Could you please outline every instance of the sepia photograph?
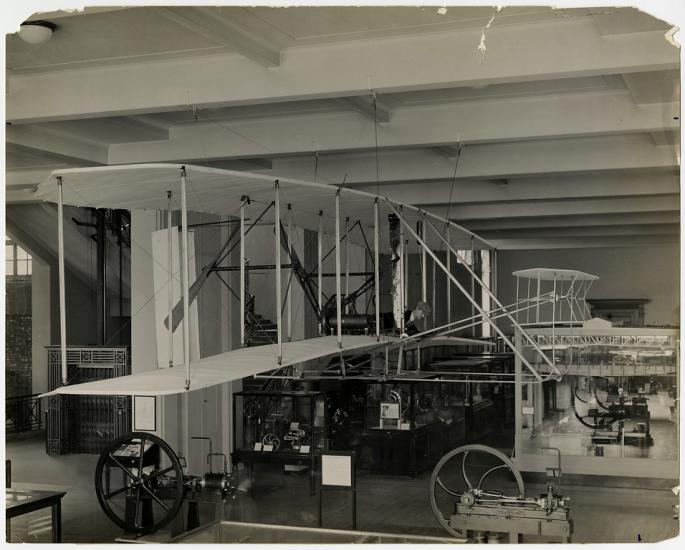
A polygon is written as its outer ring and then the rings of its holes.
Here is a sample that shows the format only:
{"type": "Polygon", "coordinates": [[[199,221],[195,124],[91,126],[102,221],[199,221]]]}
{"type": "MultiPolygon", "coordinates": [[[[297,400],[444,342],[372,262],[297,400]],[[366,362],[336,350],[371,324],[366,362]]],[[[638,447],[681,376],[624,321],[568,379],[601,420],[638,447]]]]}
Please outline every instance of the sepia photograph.
{"type": "Polygon", "coordinates": [[[17,0],[0,5],[4,41],[3,222],[5,235],[3,300],[5,543],[140,544],[533,544],[680,543],[681,55],[683,8],[677,1],[450,3],[185,2],[17,0]]]}

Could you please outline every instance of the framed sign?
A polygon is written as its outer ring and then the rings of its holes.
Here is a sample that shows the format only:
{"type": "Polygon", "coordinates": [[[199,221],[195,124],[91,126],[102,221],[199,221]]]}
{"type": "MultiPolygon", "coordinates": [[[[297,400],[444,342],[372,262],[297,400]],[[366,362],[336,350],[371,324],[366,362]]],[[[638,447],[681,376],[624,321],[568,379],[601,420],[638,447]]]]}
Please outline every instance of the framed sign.
{"type": "Polygon", "coordinates": [[[321,486],[343,487],[350,488],[354,487],[354,452],[325,452],[321,454],[321,486]]]}
{"type": "Polygon", "coordinates": [[[341,489],[352,496],[352,509],[351,509],[353,529],[356,529],[356,518],[357,498],[355,466],[355,451],[323,451],[320,455],[320,470],[319,511],[318,526],[323,528],[323,499],[324,492],[331,492],[337,493],[336,502],[340,498],[339,494],[341,489]]]}
{"type": "Polygon", "coordinates": [[[156,431],[156,396],[147,396],[135,395],[133,401],[133,413],[134,417],[133,428],[134,431],[156,431]]]}
{"type": "Polygon", "coordinates": [[[400,419],[400,404],[395,402],[382,402],[380,405],[380,418],[385,420],[388,419],[400,419]]]}

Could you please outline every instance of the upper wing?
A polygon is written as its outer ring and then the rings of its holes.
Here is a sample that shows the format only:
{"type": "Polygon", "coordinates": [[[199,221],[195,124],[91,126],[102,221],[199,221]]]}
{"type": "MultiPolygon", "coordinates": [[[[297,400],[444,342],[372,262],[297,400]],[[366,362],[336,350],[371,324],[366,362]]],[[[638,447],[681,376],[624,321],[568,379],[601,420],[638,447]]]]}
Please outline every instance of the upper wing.
{"type": "MultiPolygon", "coordinates": [[[[333,207],[336,194],[340,190],[342,211],[354,221],[359,220],[366,228],[373,225],[373,205],[377,196],[368,192],[321,183],[303,181],[267,175],[190,165],[172,164],[137,164],[65,169],[56,170],[38,186],[35,194],[38,198],[55,203],[59,200],[58,177],[62,182],[62,199],[64,204],[83,207],[137,210],[144,209],[166,210],[169,205],[168,193],[172,192],[173,209],[180,209],[180,200],[174,197],[180,193],[181,169],[185,168],[187,187],[187,210],[224,216],[229,215],[237,216],[244,197],[249,197],[250,202],[268,206],[274,199],[274,183],[278,181],[284,203],[291,204],[299,227],[316,231],[319,224],[319,211],[323,212],[324,230],[332,232],[334,220],[333,207]]],[[[423,213],[411,205],[402,204],[403,217],[415,224],[424,214],[441,223],[447,223],[451,226],[452,246],[458,250],[495,248],[491,244],[461,226],[429,213],[423,213]]],[[[392,212],[384,200],[379,200],[380,218],[385,219],[392,212]]],[[[387,233],[382,231],[380,244],[385,250],[389,246],[387,233]]],[[[363,244],[357,235],[351,234],[352,239],[358,244],[363,244]]],[[[273,211],[263,219],[273,223],[273,211]]],[[[440,243],[434,242],[431,247],[441,249],[440,243]]]]}

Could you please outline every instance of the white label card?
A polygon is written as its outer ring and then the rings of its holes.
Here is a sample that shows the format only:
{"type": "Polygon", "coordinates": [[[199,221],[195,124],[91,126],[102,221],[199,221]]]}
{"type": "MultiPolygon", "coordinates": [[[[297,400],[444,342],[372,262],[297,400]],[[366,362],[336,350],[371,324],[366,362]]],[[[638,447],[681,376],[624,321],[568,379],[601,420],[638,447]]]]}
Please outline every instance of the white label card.
{"type": "Polygon", "coordinates": [[[310,451],[310,446],[306,445],[306,446],[304,445],[300,447],[300,453],[303,454],[308,454],[310,451]]]}
{"type": "Polygon", "coordinates": [[[522,409],[522,414],[527,415],[533,415],[534,413],[534,407],[528,407],[524,406],[522,409]]]}
{"type": "Polygon", "coordinates": [[[323,454],[321,456],[322,465],[321,480],[322,485],[352,487],[352,456],[329,455],[323,454]]]}
{"type": "Polygon", "coordinates": [[[264,444],[263,447],[263,451],[268,452],[273,451],[273,445],[264,444]]]}
{"type": "Polygon", "coordinates": [[[262,443],[260,442],[258,442],[254,444],[254,450],[257,451],[261,451],[262,449],[262,443]]]}
{"type": "Polygon", "coordinates": [[[147,396],[135,395],[133,405],[134,413],[134,430],[147,431],[156,431],[156,400],[155,396],[147,396]]]}

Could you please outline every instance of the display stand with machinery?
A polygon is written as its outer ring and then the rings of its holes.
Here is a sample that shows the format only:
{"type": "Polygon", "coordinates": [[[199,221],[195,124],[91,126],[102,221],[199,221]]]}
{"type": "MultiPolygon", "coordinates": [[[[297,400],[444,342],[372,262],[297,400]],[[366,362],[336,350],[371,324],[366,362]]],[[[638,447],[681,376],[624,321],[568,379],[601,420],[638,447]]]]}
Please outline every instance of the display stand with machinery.
{"type": "Polygon", "coordinates": [[[581,424],[592,430],[591,437],[593,451],[596,456],[602,456],[603,450],[599,445],[607,444],[631,445],[648,447],[653,445],[653,439],[650,433],[650,416],[645,397],[633,397],[629,403],[627,397],[622,388],[619,388],[617,403],[611,402],[603,403],[597,396],[596,388],[592,399],[585,399],[577,386],[572,396],[572,403],[574,415],[581,424]],[[584,403],[586,407],[585,412],[580,411],[581,406],[578,402],[584,403]]]}
{"type": "Polygon", "coordinates": [[[546,493],[535,497],[527,497],[520,472],[509,458],[498,450],[482,445],[466,445],[452,450],[439,460],[430,478],[429,493],[431,508],[437,520],[446,531],[457,538],[466,538],[471,542],[500,542],[503,536],[508,534],[510,543],[520,542],[521,535],[538,535],[556,537],[563,542],[569,542],[572,531],[572,523],[569,517],[568,498],[559,495],[561,475],[561,452],[557,449],[548,448],[558,454],[557,466],[547,468],[548,483],[546,493]]]}
{"type": "Polygon", "coordinates": [[[614,326],[607,320],[592,317],[585,298],[597,276],[573,270],[536,268],[515,272],[518,307],[527,309],[517,316],[521,323],[515,330],[514,342],[521,355],[515,357],[515,464],[524,472],[544,472],[546,459],[541,451],[542,446],[563,449],[566,471],[573,474],[636,477],[674,480],[679,477],[677,393],[668,390],[678,386],[679,332],[677,328],[614,326]],[[545,295],[552,295],[552,301],[543,304],[540,299],[545,295]]]}
{"type": "Polygon", "coordinates": [[[98,502],[109,519],[128,533],[138,535],[153,533],[168,524],[176,517],[184,501],[189,503],[187,529],[192,529],[199,526],[198,503],[203,502],[223,503],[226,499],[234,495],[237,487],[237,475],[228,471],[226,455],[212,452],[210,439],[210,451],[207,457],[209,471],[199,476],[184,473],[185,463],[164,440],[152,434],[144,432],[132,432],[115,439],[101,454],[96,467],[95,486],[98,502]],[[223,469],[217,473],[211,469],[212,457],[223,456],[223,469]]]}
{"type": "Polygon", "coordinates": [[[443,442],[449,440],[457,444],[463,440],[463,415],[464,403],[461,385],[413,382],[401,383],[388,383],[380,382],[367,384],[364,427],[360,435],[361,445],[369,448],[361,467],[377,474],[417,476],[420,471],[430,469],[444,451],[443,442]]]}
{"type": "Polygon", "coordinates": [[[234,410],[233,418],[234,450],[232,454],[232,460],[235,465],[242,462],[246,465],[251,487],[254,481],[254,465],[261,463],[286,465],[290,468],[309,469],[311,495],[315,493],[316,454],[327,447],[327,416],[326,397],[324,393],[312,391],[256,391],[235,393],[233,402],[234,410]],[[243,424],[237,425],[241,418],[243,424]]]}

